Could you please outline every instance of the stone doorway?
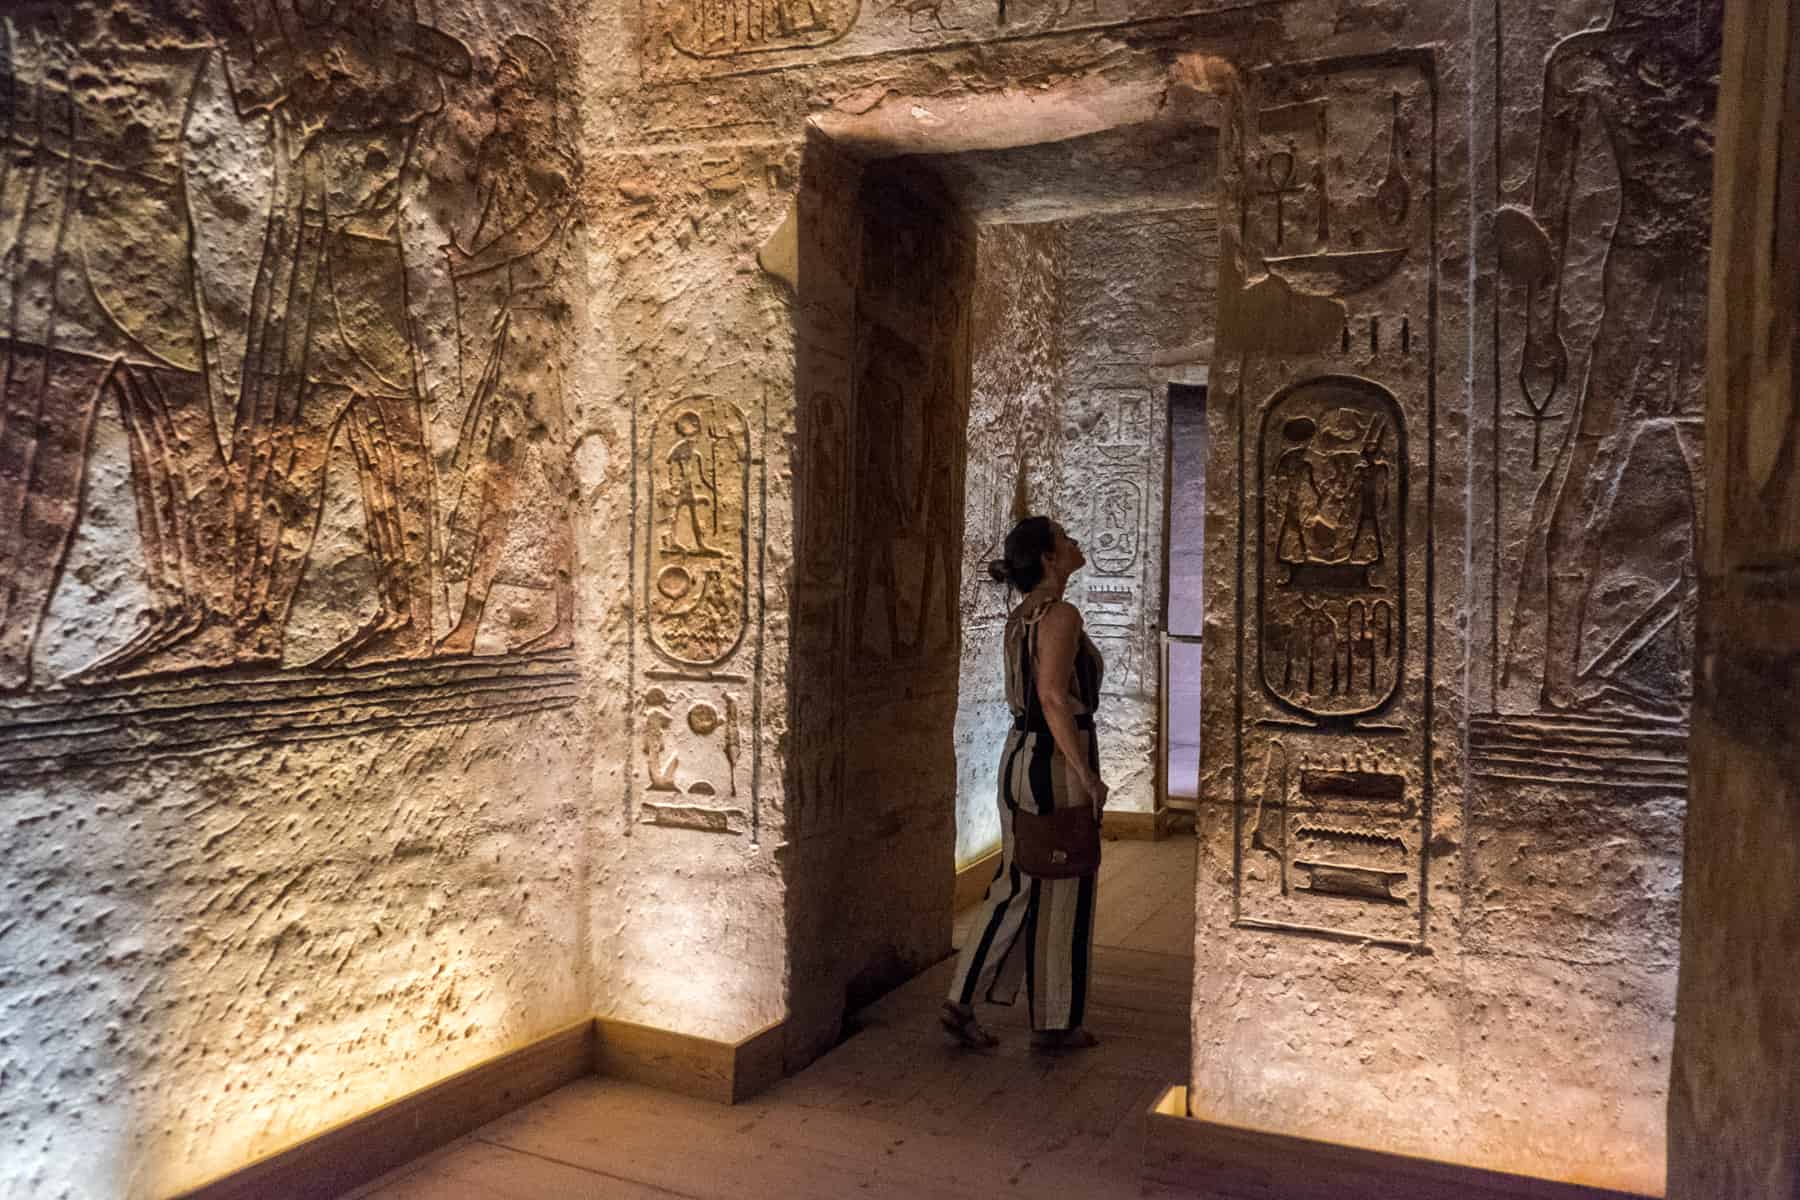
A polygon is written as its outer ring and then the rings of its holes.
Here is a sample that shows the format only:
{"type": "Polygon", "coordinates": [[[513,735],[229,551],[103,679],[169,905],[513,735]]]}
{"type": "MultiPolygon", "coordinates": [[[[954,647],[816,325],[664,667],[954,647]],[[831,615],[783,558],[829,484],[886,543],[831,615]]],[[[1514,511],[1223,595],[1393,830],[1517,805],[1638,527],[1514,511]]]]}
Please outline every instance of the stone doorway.
{"type": "Polygon", "coordinates": [[[1111,102],[1070,107],[1060,126],[1039,103],[1030,125],[991,113],[922,138],[881,118],[814,121],[798,203],[793,700],[790,709],[795,803],[789,912],[793,967],[790,1069],[840,1037],[848,1015],[949,953],[955,875],[999,844],[993,777],[1007,719],[995,654],[1010,600],[984,571],[1016,510],[1052,513],[1087,545],[1090,564],[1070,590],[1110,663],[1101,739],[1119,820],[1154,825],[1158,803],[1166,399],[1171,364],[1209,337],[1216,272],[1212,200],[1217,152],[1216,128],[1188,103],[1146,105],[1127,87],[1111,102]]]}

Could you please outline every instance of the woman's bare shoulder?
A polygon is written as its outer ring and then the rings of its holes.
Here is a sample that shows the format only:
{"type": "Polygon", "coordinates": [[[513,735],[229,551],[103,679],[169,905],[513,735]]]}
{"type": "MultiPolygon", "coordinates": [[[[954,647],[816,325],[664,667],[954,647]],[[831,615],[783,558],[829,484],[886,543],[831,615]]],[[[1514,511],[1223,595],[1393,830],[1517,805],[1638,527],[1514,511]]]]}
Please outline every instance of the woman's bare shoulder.
{"type": "Polygon", "coordinates": [[[1083,620],[1079,611],[1073,604],[1065,600],[1058,599],[1051,602],[1044,609],[1040,619],[1047,628],[1061,632],[1066,631],[1072,633],[1079,632],[1083,625],[1083,620]]]}

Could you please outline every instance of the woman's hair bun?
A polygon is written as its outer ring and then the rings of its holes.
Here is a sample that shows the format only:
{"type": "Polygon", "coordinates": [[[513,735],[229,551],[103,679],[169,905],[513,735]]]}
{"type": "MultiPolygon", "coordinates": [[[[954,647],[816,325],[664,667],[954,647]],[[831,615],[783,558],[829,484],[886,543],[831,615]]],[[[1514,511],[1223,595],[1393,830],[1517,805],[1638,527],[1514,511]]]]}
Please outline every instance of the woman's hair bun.
{"type": "Polygon", "coordinates": [[[1004,558],[991,560],[987,565],[987,570],[989,575],[994,582],[1001,583],[1009,583],[1010,575],[1007,562],[1004,558]]]}

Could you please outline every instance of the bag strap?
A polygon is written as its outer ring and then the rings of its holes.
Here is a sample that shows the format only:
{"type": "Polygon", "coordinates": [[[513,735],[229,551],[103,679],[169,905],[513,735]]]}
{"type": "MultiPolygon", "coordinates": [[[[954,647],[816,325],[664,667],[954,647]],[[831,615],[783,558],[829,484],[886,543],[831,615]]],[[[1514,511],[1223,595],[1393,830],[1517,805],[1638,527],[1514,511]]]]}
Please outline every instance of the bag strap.
{"type": "MultiPolygon", "coordinates": [[[[1038,623],[1050,605],[1042,605],[1032,616],[1019,618],[1025,623],[1025,635],[1021,641],[1021,675],[1024,692],[1024,720],[1028,732],[1035,726],[1032,719],[1033,705],[1038,702],[1036,682],[1036,648],[1035,641],[1038,623]]],[[[1007,804],[1010,811],[1016,813],[1024,810],[1009,798],[1007,804]]]]}
{"type": "Polygon", "coordinates": [[[1024,682],[1026,691],[1026,718],[1028,729],[1031,725],[1031,705],[1038,699],[1037,686],[1037,638],[1040,621],[1056,601],[1052,600],[1040,606],[1031,616],[1023,618],[1026,628],[1022,649],[1024,682]]]}

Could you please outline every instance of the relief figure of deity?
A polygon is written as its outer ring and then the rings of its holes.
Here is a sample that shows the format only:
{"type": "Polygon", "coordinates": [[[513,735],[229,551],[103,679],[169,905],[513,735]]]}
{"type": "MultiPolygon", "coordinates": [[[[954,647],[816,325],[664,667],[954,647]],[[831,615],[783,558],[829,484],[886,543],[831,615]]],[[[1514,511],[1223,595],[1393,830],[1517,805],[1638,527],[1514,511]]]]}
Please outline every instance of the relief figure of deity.
{"type": "Polygon", "coordinates": [[[1500,213],[1503,265],[1529,288],[1520,382],[1532,420],[1542,423],[1568,395],[1566,432],[1535,501],[1526,563],[1506,657],[1506,678],[1515,683],[1541,669],[1540,704],[1550,710],[1593,708],[1675,714],[1686,704],[1695,612],[1696,471],[1702,394],[1714,117],[1720,60],[1721,6],[1718,0],[1618,0],[1607,26],[1565,38],[1548,58],[1532,208],[1500,213]],[[1577,169],[1583,155],[1611,155],[1619,179],[1618,216],[1605,257],[1603,308],[1585,380],[1572,382],[1562,325],[1577,169]],[[1586,139],[1585,130],[1603,128],[1605,139],[1586,139]]]}
{"type": "Polygon", "coordinates": [[[1275,464],[1274,479],[1279,490],[1281,514],[1277,544],[1277,559],[1288,568],[1287,582],[1310,578],[1342,578],[1347,586],[1365,586],[1369,570],[1385,557],[1379,518],[1387,506],[1390,466],[1382,450],[1387,415],[1345,407],[1332,410],[1319,419],[1295,415],[1282,424],[1285,446],[1275,464]]]}
{"type": "Polygon", "coordinates": [[[468,77],[471,57],[461,43],[418,21],[413,0],[237,0],[227,57],[240,114],[267,116],[275,164],[274,198],[255,288],[229,462],[239,491],[235,525],[236,611],[239,661],[279,662],[286,618],[306,563],[323,503],[327,458],[339,430],[345,433],[361,484],[367,536],[377,575],[377,612],[365,626],[317,661],[322,666],[425,656],[431,644],[432,484],[406,300],[406,269],[400,233],[401,197],[415,144],[424,126],[445,106],[444,79],[468,77]]]}
{"type": "Polygon", "coordinates": [[[559,78],[555,56],[541,41],[521,34],[507,40],[499,70],[494,105],[496,124],[477,152],[478,216],[470,233],[447,246],[456,294],[462,362],[476,371],[453,462],[445,576],[466,582],[459,619],[437,650],[444,653],[469,654],[494,583],[508,582],[553,593],[555,617],[552,626],[515,648],[526,652],[567,643],[572,629],[571,532],[565,511],[568,486],[566,423],[557,354],[560,274],[574,211],[577,168],[559,129],[559,78]]]}
{"type": "Polygon", "coordinates": [[[95,674],[229,661],[229,513],[224,462],[210,402],[200,289],[195,270],[182,146],[193,98],[214,50],[200,13],[184,3],[164,6],[154,27],[132,13],[93,23],[61,4],[20,4],[0,20],[0,440],[0,691],[27,685],[33,646],[76,526],[91,430],[102,399],[117,403],[125,427],[151,607],[137,636],[85,669],[95,674]]]}

